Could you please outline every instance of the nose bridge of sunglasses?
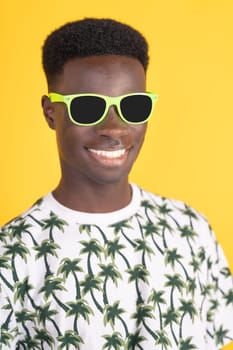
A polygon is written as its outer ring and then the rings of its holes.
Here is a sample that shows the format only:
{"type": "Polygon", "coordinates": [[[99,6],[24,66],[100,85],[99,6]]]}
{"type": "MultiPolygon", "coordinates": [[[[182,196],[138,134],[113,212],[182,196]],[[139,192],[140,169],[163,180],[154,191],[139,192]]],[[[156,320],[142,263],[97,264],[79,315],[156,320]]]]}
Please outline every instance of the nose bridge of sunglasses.
{"type": "Polygon", "coordinates": [[[106,106],[106,116],[111,114],[111,110],[112,112],[113,110],[115,115],[116,113],[119,118],[120,116],[120,100],[119,96],[113,97],[107,96],[106,98],[105,96],[106,106]]]}

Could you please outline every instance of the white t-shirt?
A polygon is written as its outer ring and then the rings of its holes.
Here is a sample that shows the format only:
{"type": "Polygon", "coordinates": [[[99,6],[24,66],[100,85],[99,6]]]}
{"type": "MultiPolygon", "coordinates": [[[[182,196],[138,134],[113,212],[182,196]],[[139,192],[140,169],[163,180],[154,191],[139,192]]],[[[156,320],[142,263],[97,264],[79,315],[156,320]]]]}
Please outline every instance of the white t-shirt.
{"type": "Polygon", "coordinates": [[[65,207],[56,201],[51,193],[41,199],[28,211],[3,227],[0,236],[0,320],[1,332],[0,349],[63,349],[98,350],[107,349],[150,350],[154,349],[175,350],[195,349],[202,350],[217,350],[233,339],[233,280],[223,253],[214,236],[206,219],[193,209],[181,202],[160,197],[132,185],[133,195],[129,205],[115,212],[100,214],[78,212],[65,207]]]}

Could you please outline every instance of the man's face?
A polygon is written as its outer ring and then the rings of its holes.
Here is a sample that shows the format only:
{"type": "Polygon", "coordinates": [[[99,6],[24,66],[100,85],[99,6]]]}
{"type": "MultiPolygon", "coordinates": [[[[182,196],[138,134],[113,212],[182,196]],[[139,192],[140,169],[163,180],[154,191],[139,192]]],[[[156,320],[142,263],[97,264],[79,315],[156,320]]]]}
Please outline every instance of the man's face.
{"type": "MultiPolygon", "coordinates": [[[[62,103],[54,103],[52,106],[53,127],[56,131],[57,141],[63,177],[64,176],[70,181],[74,181],[78,180],[80,184],[90,183],[94,184],[124,183],[128,181],[128,175],[142,145],[146,130],[146,124],[138,125],[130,125],[121,120],[114,106],[111,106],[106,117],[100,124],[92,126],[78,126],[73,124],[69,119],[66,105],[62,103]]],[[[139,61],[131,57],[119,56],[92,56],[90,57],[72,59],[65,64],[63,73],[59,75],[53,87],[53,92],[57,92],[62,94],[95,93],[110,96],[117,96],[134,92],[145,92],[145,73],[143,68],[139,61]]]]}

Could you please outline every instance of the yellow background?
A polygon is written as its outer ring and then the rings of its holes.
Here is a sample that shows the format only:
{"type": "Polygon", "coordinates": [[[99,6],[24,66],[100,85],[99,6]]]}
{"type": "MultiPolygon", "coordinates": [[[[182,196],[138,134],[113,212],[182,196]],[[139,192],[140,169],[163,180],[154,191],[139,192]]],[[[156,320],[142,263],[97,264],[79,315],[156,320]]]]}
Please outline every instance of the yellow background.
{"type": "Polygon", "coordinates": [[[46,127],[40,105],[40,98],[47,90],[41,66],[41,47],[46,36],[54,29],[66,22],[85,17],[111,17],[135,26],[146,36],[150,44],[150,64],[148,74],[148,89],[159,94],[159,100],[149,130],[144,148],[131,176],[131,180],[156,193],[182,200],[195,207],[208,217],[223,247],[232,269],[233,267],[233,215],[232,206],[233,188],[232,184],[233,174],[232,156],[233,142],[233,0],[145,0],[141,1],[125,0],[110,0],[86,1],[72,0],[10,1],[4,0],[1,5],[0,24],[1,62],[0,67],[1,113],[0,136],[0,194],[1,198],[0,211],[0,224],[4,223],[27,208],[39,197],[53,188],[59,179],[59,168],[54,133],[46,127]]]}

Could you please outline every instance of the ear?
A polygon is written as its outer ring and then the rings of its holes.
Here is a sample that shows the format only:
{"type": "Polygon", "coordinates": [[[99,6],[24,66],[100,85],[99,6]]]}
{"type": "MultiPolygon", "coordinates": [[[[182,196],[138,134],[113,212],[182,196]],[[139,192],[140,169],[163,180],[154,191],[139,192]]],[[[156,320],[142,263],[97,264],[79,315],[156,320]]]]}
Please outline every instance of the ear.
{"type": "Polygon", "coordinates": [[[41,102],[43,110],[44,115],[47,123],[48,125],[51,129],[55,129],[55,112],[54,105],[50,100],[48,97],[49,96],[43,95],[45,96],[42,96],[41,102]]]}

